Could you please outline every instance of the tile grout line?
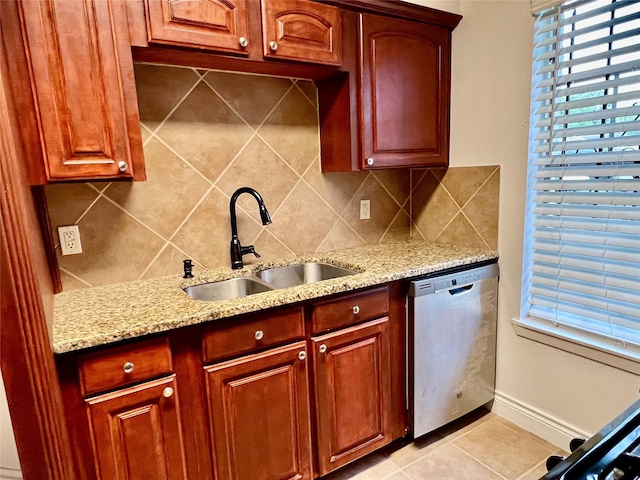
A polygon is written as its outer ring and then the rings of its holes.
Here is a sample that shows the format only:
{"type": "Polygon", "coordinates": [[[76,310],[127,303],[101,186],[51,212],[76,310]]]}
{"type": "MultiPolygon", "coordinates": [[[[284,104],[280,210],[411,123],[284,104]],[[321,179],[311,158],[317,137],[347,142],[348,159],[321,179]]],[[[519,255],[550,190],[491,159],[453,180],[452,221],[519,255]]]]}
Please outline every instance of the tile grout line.
{"type": "Polygon", "coordinates": [[[198,78],[190,89],[186,93],[176,104],[169,112],[156,128],[152,130],[145,125],[146,128],[151,131],[151,133],[155,135],[165,124],[167,121],[193,91],[198,85],[200,83],[203,81],[201,77],[198,76],[198,78]]]}
{"type": "Polygon", "coordinates": [[[88,282],[84,280],[80,277],[74,274],[66,268],[59,266],[59,270],[79,281],[85,285],[89,287],[93,287],[93,285],[88,282]]]}
{"type": "Polygon", "coordinates": [[[477,195],[479,191],[483,188],[499,169],[500,167],[501,166],[497,166],[487,177],[485,180],[476,190],[464,204],[464,205],[460,207],[461,210],[465,208],[477,195]]]}
{"type": "Polygon", "coordinates": [[[517,478],[516,480],[520,480],[525,478],[526,476],[527,475],[532,472],[541,465],[545,464],[546,462],[546,460],[542,460],[531,468],[518,477],[517,478]]]}
{"type": "Polygon", "coordinates": [[[451,441],[451,445],[462,453],[470,458],[490,471],[502,479],[506,480],[510,480],[509,479],[493,469],[461,448],[457,445],[451,441]]]}

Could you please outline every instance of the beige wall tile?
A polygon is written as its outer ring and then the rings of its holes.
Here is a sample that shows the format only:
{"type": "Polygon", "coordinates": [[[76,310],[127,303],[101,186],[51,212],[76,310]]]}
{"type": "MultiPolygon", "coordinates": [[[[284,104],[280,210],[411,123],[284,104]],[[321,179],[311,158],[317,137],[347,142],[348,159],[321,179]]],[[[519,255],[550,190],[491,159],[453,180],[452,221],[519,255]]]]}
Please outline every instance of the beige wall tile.
{"type": "Polygon", "coordinates": [[[319,153],[319,136],[318,113],[299,88],[292,88],[265,121],[258,131],[259,135],[300,175],[304,173],[319,153]]]}
{"type": "Polygon", "coordinates": [[[54,241],[57,245],[59,239],[57,228],[59,226],[74,225],[91,204],[100,196],[98,192],[85,183],[76,183],[74,184],[52,184],[44,187],[48,209],[50,217],[51,228],[54,241]]]}
{"type": "Polygon", "coordinates": [[[141,122],[153,132],[184,97],[187,93],[199,80],[199,76],[190,68],[171,67],[143,64],[135,64],[136,88],[141,122]]]}
{"type": "Polygon", "coordinates": [[[314,191],[303,182],[299,182],[273,217],[273,222],[268,231],[274,235],[294,253],[299,254],[316,251],[334,224],[338,217],[314,191]]]}
{"type": "Polygon", "coordinates": [[[390,169],[388,170],[377,170],[372,172],[374,176],[384,187],[391,195],[400,206],[404,205],[410,194],[410,171],[407,169],[390,169]]]}
{"type": "Polygon", "coordinates": [[[309,100],[312,105],[317,109],[318,101],[317,88],[313,82],[309,80],[298,79],[296,82],[296,86],[302,91],[309,100]]]}
{"type": "Polygon", "coordinates": [[[58,261],[60,266],[91,285],[96,286],[138,279],[143,272],[164,245],[164,240],[107,200],[101,197],[79,223],[83,254],[59,256],[58,261]]]}
{"type": "MultiPolygon", "coordinates": [[[[229,209],[229,199],[218,190],[214,188],[183,225],[172,239],[172,243],[191,256],[192,259],[208,268],[230,265],[230,259],[229,248],[231,236],[229,209]]],[[[261,231],[261,226],[243,212],[239,212],[237,216],[239,237],[243,245],[250,245],[261,231]]]]}
{"type": "MultiPolygon", "coordinates": [[[[166,245],[157,257],[150,265],[141,278],[148,279],[171,275],[183,274],[184,270],[183,264],[183,260],[191,258],[188,255],[182,252],[174,246],[170,244],[166,244],[166,245]]],[[[199,263],[194,262],[193,273],[204,268],[199,263]]]]}
{"type": "MultiPolygon", "coordinates": [[[[424,237],[428,239],[458,239],[468,233],[469,225],[454,223],[446,233],[441,231],[461,209],[445,190],[449,189],[461,200],[475,196],[464,211],[488,243],[492,242],[498,227],[489,221],[496,214],[499,177],[491,178],[480,191],[476,191],[496,167],[440,170],[396,170],[365,172],[320,173],[317,88],[311,81],[248,75],[175,67],[136,64],[136,80],[145,142],[148,181],[136,184],[122,182],[54,185],[45,187],[53,226],[73,224],[99,196],[93,185],[128,212],[104,205],[104,198],[90,209],[80,228],[84,247],[86,233],[91,238],[83,254],[64,258],[61,262],[73,274],[92,284],[114,283],[143,276],[147,278],[181,272],[182,258],[189,255],[199,268],[229,266],[229,196],[240,186],[251,186],[260,192],[273,218],[273,225],[261,227],[256,202],[246,194],[239,197],[237,209],[240,240],[246,245],[254,243],[263,260],[374,243],[424,237]],[[107,243],[106,252],[116,251],[131,243],[137,253],[139,227],[146,231],[140,238],[151,238],[146,253],[135,260],[132,268],[123,268],[118,254],[101,258],[97,236],[107,243]],[[372,220],[359,221],[359,199],[371,199],[372,220]],[[412,187],[416,187],[412,201],[407,201],[412,187]],[[199,203],[213,183],[213,190],[199,203]],[[104,218],[107,209],[114,218],[104,218]],[[146,226],[160,234],[158,238],[146,226]]],[[[63,279],[65,289],[80,288],[83,284],[67,274],[63,279]]],[[[473,229],[472,244],[477,245],[478,234],[473,229]]]]}
{"type": "Polygon", "coordinates": [[[476,192],[479,188],[495,170],[496,166],[482,166],[478,167],[460,167],[454,168],[433,170],[434,175],[439,179],[442,184],[460,207],[463,207],[466,203],[476,192]]]}
{"type": "Polygon", "coordinates": [[[89,284],[78,279],[62,270],[60,272],[60,277],[65,291],[69,291],[81,289],[93,286],[89,284]]]}
{"type": "Polygon", "coordinates": [[[252,129],[221,100],[205,83],[201,82],[178,107],[156,133],[159,138],[166,143],[210,181],[214,182],[232,160],[241,150],[254,133],[252,129]]]}
{"type": "Polygon", "coordinates": [[[499,167],[494,172],[484,184],[467,203],[463,210],[469,220],[490,248],[497,249],[498,245],[499,196],[500,182],[499,167]]]}
{"type": "Polygon", "coordinates": [[[431,172],[427,172],[417,185],[412,194],[413,210],[413,221],[426,240],[435,240],[444,228],[459,211],[459,209],[455,202],[446,191],[431,172]]]}
{"type": "Polygon", "coordinates": [[[210,71],[204,77],[204,81],[212,87],[247,123],[256,128],[262,123],[288,90],[294,85],[290,79],[282,78],[231,73],[214,71],[210,71]]]}
{"type": "MultiPolygon", "coordinates": [[[[282,202],[299,180],[297,174],[260,138],[255,135],[249,143],[235,160],[216,184],[227,196],[231,197],[236,189],[245,186],[254,188],[261,194],[270,213],[273,214],[278,209],[282,202]]],[[[245,194],[238,198],[238,204],[259,221],[259,217],[257,205],[254,199],[245,194]]]]}
{"type": "Polygon", "coordinates": [[[337,213],[342,213],[342,212],[357,190],[368,176],[368,172],[356,172],[322,173],[320,170],[320,159],[318,156],[313,164],[305,174],[303,178],[316,192],[326,200],[337,213]]]}
{"type": "Polygon", "coordinates": [[[398,205],[376,179],[370,175],[358,190],[347,206],[342,216],[343,220],[368,244],[380,242],[390,224],[395,218],[400,209],[398,205]],[[367,220],[360,220],[360,200],[370,200],[371,218],[367,220]]]}
{"type": "Polygon", "coordinates": [[[323,252],[359,246],[365,245],[365,242],[341,219],[334,225],[317,250],[323,252]]]}
{"type": "Polygon", "coordinates": [[[484,249],[490,248],[476,231],[466,217],[462,213],[458,213],[435,240],[439,242],[478,248],[484,249]]]}
{"type": "Polygon", "coordinates": [[[104,195],[111,199],[143,223],[164,237],[169,238],[175,231],[211,186],[204,178],[157,140],[153,139],[146,146],[144,150],[147,176],[147,182],[114,182],[105,190],[104,195]]]}

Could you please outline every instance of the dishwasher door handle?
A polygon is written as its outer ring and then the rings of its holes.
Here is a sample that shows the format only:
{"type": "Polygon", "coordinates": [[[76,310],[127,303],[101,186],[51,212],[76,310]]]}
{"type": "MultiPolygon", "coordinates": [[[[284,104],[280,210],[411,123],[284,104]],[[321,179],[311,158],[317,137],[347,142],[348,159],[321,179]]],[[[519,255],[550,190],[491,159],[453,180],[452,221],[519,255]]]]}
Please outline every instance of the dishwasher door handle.
{"type": "Polygon", "coordinates": [[[475,284],[472,284],[453,289],[448,290],[450,295],[454,296],[455,295],[459,295],[469,291],[473,288],[475,284]]]}

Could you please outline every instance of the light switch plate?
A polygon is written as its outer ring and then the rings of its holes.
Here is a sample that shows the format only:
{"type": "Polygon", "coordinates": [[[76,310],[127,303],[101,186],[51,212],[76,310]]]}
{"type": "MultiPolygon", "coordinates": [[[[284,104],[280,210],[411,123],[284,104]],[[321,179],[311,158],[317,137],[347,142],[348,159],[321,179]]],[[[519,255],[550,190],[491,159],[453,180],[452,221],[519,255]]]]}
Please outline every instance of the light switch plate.
{"type": "Polygon", "coordinates": [[[70,226],[64,226],[58,227],[58,230],[62,255],[69,255],[82,253],[82,248],[80,240],[79,228],[78,225],[72,225],[70,226]]]}

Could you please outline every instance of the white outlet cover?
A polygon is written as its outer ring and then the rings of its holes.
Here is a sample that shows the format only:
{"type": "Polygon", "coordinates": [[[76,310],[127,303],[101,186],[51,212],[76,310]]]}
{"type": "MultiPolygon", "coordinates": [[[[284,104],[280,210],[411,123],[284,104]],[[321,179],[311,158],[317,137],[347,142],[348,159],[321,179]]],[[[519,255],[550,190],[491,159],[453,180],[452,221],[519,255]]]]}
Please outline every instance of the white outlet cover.
{"type": "Polygon", "coordinates": [[[371,212],[370,209],[370,200],[366,199],[368,200],[361,200],[360,203],[360,219],[363,220],[370,219],[371,212]]]}
{"type": "Polygon", "coordinates": [[[82,248],[80,240],[79,228],[78,225],[72,225],[70,226],[64,226],[58,227],[58,231],[62,255],[78,254],[82,253],[82,248]]]}

